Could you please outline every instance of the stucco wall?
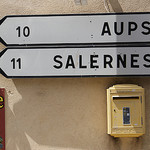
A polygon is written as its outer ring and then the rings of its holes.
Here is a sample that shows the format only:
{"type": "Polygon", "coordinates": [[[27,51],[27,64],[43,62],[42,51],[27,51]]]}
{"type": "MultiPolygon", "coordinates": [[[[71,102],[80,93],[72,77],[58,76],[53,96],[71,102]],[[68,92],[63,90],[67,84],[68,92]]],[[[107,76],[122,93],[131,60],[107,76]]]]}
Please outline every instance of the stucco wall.
{"type": "MultiPolygon", "coordinates": [[[[6,100],[6,150],[149,150],[150,148],[150,114],[150,79],[149,77],[103,78],[70,78],[26,79],[7,79],[0,74],[0,87],[6,88],[7,97],[6,100]],[[119,84],[121,83],[130,83],[137,84],[145,88],[146,94],[146,134],[139,138],[119,138],[115,139],[106,134],[106,89],[115,84],[119,84]]],[[[38,14],[87,13],[102,13],[106,12],[103,0],[88,0],[88,5],[75,5],[74,0],[43,0],[45,1],[37,0],[0,0],[0,16],[1,18],[7,15],[38,14]]],[[[110,0],[108,4],[111,12],[139,12],[150,11],[150,0],[110,0]]],[[[0,48],[1,50],[5,47],[1,44],[0,48]]]]}

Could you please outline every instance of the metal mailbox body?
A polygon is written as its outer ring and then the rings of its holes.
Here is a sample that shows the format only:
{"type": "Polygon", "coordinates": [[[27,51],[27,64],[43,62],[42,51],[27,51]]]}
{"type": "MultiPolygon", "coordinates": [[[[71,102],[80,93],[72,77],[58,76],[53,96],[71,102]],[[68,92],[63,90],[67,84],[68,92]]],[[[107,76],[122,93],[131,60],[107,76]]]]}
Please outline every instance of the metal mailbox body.
{"type": "Polygon", "coordinates": [[[115,137],[138,137],[144,134],[145,132],[145,108],[144,89],[141,87],[136,85],[130,84],[122,84],[118,85],[114,85],[114,86],[107,89],[107,133],[115,137]]]}

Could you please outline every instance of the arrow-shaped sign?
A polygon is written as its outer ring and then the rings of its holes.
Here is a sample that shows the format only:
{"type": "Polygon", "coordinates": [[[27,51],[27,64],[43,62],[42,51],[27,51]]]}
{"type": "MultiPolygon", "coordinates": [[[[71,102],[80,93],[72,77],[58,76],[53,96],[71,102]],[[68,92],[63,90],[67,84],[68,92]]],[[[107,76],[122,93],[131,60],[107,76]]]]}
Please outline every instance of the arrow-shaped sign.
{"type": "Polygon", "coordinates": [[[92,77],[99,76],[117,76],[140,75],[150,75],[150,47],[117,47],[119,48],[111,47],[105,48],[27,48],[21,49],[17,48],[11,49],[10,48],[6,49],[0,53],[0,63],[1,73],[5,76],[9,78],[26,77],[87,77],[94,76],[92,77]]]}
{"type": "Polygon", "coordinates": [[[134,13],[112,14],[96,14],[64,15],[51,15],[17,16],[7,16],[3,18],[0,22],[0,41],[7,46],[14,46],[37,45],[41,45],[76,44],[90,44],[121,43],[150,42],[150,13],[134,13]]]}

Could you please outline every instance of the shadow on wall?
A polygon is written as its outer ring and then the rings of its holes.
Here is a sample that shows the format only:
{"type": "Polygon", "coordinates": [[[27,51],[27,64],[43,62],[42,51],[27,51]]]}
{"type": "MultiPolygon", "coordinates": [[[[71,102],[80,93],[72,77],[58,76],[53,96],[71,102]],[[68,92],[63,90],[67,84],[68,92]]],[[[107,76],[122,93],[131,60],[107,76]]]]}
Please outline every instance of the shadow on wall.
{"type": "Polygon", "coordinates": [[[118,0],[109,0],[109,2],[114,12],[119,12],[117,13],[122,12],[123,12],[123,9],[122,9],[120,4],[118,0]]]}
{"type": "Polygon", "coordinates": [[[22,95],[22,99],[14,105],[14,115],[10,111],[11,115],[9,120],[8,141],[7,148],[12,150],[12,144],[13,146],[13,150],[17,150],[17,145],[22,150],[30,150],[36,147],[39,147],[35,149],[60,149],[91,149],[98,150],[102,148],[107,149],[110,144],[112,148],[116,150],[117,149],[115,145],[111,139],[106,133],[106,107],[105,94],[103,95],[105,92],[105,89],[101,89],[95,80],[81,79],[24,79],[13,80],[18,92],[22,95]]]}
{"type": "Polygon", "coordinates": [[[119,139],[115,139],[106,134],[106,89],[113,84],[120,83],[131,83],[130,81],[138,83],[142,80],[130,78],[123,79],[119,78],[80,78],[72,79],[13,79],[14,83],[18,91],[22,95],[22,99],[18,103],[14,104],[14,112],[7,108],[8,117],[7,138],[7,150],[30,150],[34,149],[39,150],[56,150],[67,150],[65,149],[74,150],[87,150],[85,149],[94,150],[125,150],[124,147],[127,149],[138,150],[142,150],[142,137],[137,143],[135,138],[125,138],[125,140],[119,139]]]}
{"type": "MultiPolygon", "coordinates": [[[[7,138],[6,136],[7,140],[6,138],[7,142],[6,145],[6,149],[11,150],[31,150],[30,145],[24,131],[19,124],[19,121],[17,117],[18,115],[13,113],[11,109],[8,107],[6,109],[6,111],[7,115],[5,116],[10,116],[7,119],[5,125],[6,123],[6,132],[7,138]]],[[[8,101],[6,97],[6,101],[5,99],[6,106],[8,106],[8,101]]],[[[22,118],[23,120],[23,115],[22,118]]]]}
{"type": "Polygon", "coordinates": [[[36,148],[36,150],[65,149],[95,149],[99,150],[102,144],[103,143],[107,143],[102,146],[106,150],[109,144],[114,148],[113,144],[108,137],[109,137],[106,133],[106,105],[104,97],[101,97],[101,102],[98,95],[102,92],[105,92],[105,89],[99,92],[99,85],[95,83],[90,82],[86,79],[20,79],[13,80],[18,92],[19,92],[22,97],[21,101],[20,101],[14,105],[14,116],[12,112],[7,112],[10,114],[8,132],[8,138],[7,149],[14,150],[31,150],[36,148]]]}

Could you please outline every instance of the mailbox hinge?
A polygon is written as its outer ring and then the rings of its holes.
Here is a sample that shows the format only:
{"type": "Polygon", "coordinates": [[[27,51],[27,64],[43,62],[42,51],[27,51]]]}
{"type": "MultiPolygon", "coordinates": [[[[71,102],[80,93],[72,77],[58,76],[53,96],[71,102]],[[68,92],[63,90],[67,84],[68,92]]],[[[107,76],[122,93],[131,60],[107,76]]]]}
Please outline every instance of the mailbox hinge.
{"type": "Polygon", "coordinates": [[[143,126],[143,117],[141,117],[141,123],[143,126]]]}
{"type": "Polygon", "coordinates": [[[142,104],[142,96],[140,96],[140,100],[142,104]]]}

